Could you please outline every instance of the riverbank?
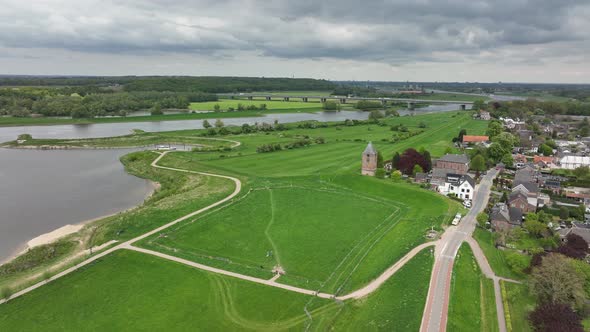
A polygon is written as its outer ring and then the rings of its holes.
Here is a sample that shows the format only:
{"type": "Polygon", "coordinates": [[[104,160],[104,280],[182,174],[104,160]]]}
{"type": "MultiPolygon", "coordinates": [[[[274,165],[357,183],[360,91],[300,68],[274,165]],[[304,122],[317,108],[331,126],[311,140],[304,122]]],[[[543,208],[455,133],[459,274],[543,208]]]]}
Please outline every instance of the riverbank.
{"type": "Polygon", "coordinates": [[[65,225],[49,232],[42,234],[30,240],[21,246],[10,256],[4,259],[0,260],[0,265],[8,263],[32,249],[36,247],[51,244],[60,240],[70,235],[76,234],[86,227],[92,227],[92,223],[120,214],[130,212],[139,208],[158,191],[161,187],[160,183],[145,179],[147,180],[151,189],[146,194],[143,202],[136,206],[109,214],[82,221],[78,223],[65,225]]]}

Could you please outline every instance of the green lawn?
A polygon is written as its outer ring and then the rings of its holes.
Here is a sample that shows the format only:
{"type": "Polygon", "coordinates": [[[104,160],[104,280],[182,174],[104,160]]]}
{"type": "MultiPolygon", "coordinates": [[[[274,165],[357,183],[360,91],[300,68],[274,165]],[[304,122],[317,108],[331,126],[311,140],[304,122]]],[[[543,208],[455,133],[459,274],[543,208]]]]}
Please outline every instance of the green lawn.
{"type": "Polygon", "coordinates": [[[497,249],[494,245],[493,233],[477,228],[474,233],[474,237],[477,241],[482,249],[495,274],[502,277],[519,280],[525,278],[524,274],[513,271],[508,264],[506,260],[506,254],[509,252],[517,252],[508,249],[504,250],[497,249]]]}
{"type": "Polygon", "coordinates": [[[274,100],[269,101],[262,99],[251,100],[245,99],[220,99],[219,101],[203,102],[194,102],[190,104],[189,109],[205,111],[214,110],[215,105],[219,105],[221,110],[228,110],[230,107],[238,110],[238,104],[241,104],[245,107],[252,105],[259,107],[262,104],[266,104],[267,110],[292,110],[319,109],[322,107],[321,103],[315,102],[290,101],[274,100]]]}
{"type": "Polygon", "coordinates": [[[525,284],[517,284],[508,282],[500,281],[503,291],[503,297],[506,293],[506,297],[504,300],[504,308],[506,317],[507,331],[522,332],[532,331],[532,328],[529,322],[528,317],[529,313],[533,310],[536,304],[535,298],[533,297],[525,284]]]}
{"type": "Polygon", "coordinates": [[[498,331],[498,323],[496,311],[493,283],[492,279],[487,279],[481,272],[471,250],[465,242],[460,249],[454,264],[450,297],[448,322],[447,327],[448,331],[498,331]]]}

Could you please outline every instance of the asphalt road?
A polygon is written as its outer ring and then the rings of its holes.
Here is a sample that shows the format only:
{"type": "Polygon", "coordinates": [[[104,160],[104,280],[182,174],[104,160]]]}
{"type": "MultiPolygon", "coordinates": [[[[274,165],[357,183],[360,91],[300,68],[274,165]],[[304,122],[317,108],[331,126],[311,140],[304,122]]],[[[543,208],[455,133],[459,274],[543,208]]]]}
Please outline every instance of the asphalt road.
{"type": "Polygon", "coordinates": [[[462,243],[469,238],[475,229],[476,225],[476,218],[479,213],[484,210],[487,204],[493,179],[497,174],[497,170],[490,170],[482,179],[479,185],[477,186],[475,195],[472,201],[472,207],[467,214],[461,221],[458,226],[450,226],[448,230],[443,234],[439,243],[437,244],[435,252],[435,262],[431,278],[428,296],[422,322],[421,331],[428,332],[437,332],[446,330],[450,289],[453,264],[458,250],[462,243]]]}

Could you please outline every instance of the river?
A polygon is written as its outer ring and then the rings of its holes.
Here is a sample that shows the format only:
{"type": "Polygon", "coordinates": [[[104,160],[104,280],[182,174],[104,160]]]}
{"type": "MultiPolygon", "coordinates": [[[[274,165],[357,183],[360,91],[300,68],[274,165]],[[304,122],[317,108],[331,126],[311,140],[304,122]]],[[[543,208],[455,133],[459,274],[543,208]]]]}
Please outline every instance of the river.
{"type": "MultiPolygon", "coordinates": [[[[0,149],[0,235],[0,263],[22,248],[31,239],[66,225],[73,224],[126,210],[141,203],[151,190],[151,186],[149,182],[127,174],[119,160],[121,156],[133,150],[125,149],[95,150],[22,150],[0,149]]],[[[148,131],[166,131],[202,128],[202,120],[180,121],[108,123],[103,124],[7,127],[0,128],[0,142],[14,140],[20,133],[28,133],[37,138],[83,138],[116,136],[129,134],[133,128],[148,131]]],[[[368,112],[343,111],[337,112],[297,113],[269,114],[263,117],[237,118],[222,119],[226,125],[240,125],[244,123],[267,122],[277,121],[284,123],[308,120],[329,121],[342,121],[346,119],[364,120],[368,117],[368,112]]],[[[416,114],[430,112],[455,111],[460,105],[432,105],[415,110],[416,114]]],[[[408,110],[402,110],[400,115],[409,114],[408,110]]]]}

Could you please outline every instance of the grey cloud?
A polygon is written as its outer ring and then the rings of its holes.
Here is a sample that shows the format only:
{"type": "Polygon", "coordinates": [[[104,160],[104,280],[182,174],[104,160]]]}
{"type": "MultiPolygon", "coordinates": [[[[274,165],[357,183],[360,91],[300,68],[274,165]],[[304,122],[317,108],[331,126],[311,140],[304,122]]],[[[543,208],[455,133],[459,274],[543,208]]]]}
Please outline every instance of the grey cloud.
{"type": "MultiPolygon", "coordinates": [[[[225,0],[127,1],[121,2],[88,0],[84,1],[50,0],[33,6],[16,0],[2,0],[3,10],[0,14],[0,46],[15,48],[46,48],[98,53],[152,54],[179,53],[225,57],[244,52],[257,52],[265,56],[292,59],[344,59],[401,64],[418,61],[447,62],[460,57],[474,61],[486,59],[481,53],[507,54],[500,51],[513,49],[510,61],[526,61],[527,53],[521,46],[533,45],[550,49],[554,43],[567,44],[569,53],[581,54],[587,50],[590,40],[586,32],[590,26],[587,17],[590,6],[586,0],[454,0],[444,1],[430,0],[416,1],[394,0],[357,1],[347,0],[307,0],[289,1],[225,0]]],[[[546,56],[560,56],[548,51],[546,56]]]]}

